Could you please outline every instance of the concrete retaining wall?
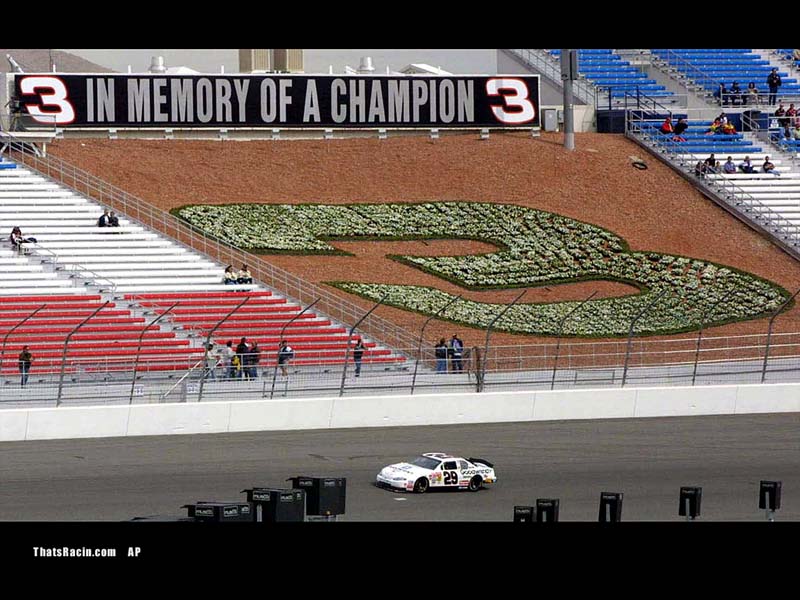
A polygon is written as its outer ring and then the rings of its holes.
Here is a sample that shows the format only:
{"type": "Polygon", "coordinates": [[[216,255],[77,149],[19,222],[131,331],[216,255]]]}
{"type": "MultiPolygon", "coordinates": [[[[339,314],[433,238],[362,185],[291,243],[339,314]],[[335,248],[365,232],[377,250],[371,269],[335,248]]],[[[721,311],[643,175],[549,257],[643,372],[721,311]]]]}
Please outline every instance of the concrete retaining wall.
{"type": "Polygon", "coordinates": [[[800,384],[771,384],[688,387],[509,392],[304,399],[294,399],[92,407],[73,407],[0,410],[0,441],[9,441],[284,430],[557,420],[787,412],[800,412],[800,384]]]}

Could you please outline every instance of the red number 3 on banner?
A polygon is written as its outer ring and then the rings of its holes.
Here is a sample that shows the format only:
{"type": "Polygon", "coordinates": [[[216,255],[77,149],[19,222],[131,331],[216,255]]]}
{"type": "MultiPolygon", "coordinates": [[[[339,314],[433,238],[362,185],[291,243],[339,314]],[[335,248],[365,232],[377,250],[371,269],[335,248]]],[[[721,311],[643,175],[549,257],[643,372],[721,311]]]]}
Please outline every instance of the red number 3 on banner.
{"type": "Polygon", "coordinates": [[[504,106],[492,106],[491,109],[496,119],[501,123],[518,125],[533,121],[536,115],[534,107],[529,98],[529,90],[527,85],[522,79],[502,78],[493,78],[486,81],[486,91],[488,96],[501,96],[504,106]]]}
{"type": "Polygon", "coordinates": [[[75,121],[75,108],[68,99],[68,94],[65,84],[60,78],[49,76],[30,76],[22,79],[20,83],[20,90],[23,95],[38,95],[41,100],[41,104],[25,104],[26,109],[36,122],[51,125],[58,125],[69,124],[75,121]]]}

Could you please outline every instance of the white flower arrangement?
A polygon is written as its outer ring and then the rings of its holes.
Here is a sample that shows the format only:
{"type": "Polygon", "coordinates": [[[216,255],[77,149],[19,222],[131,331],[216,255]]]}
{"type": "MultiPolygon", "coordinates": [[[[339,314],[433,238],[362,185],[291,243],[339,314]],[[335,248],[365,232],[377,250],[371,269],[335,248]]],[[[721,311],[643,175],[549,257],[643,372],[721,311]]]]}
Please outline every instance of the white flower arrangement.
{"type": "MultiPolygon", "coordinates": [[[[644,251],[631,252],[624,240],[607,230],[552,213],[514,205],[461,202],[409,204],[301,205],[244,204],[187,206],[174,212],[204,233],[243,249],[264,253],[335,253],[327,239],[476,239],[496,245],[500,249],[489,254],[457,256],[393,256],[394,259],[473,290],[548,285],[586,280],[613,280],[638,286],[642,293],[590,301],[564,324],[563,335],[608,337],[626,335],[634,317],[663,291],[668,292],[637,321],[634,331],[639,334],[665,334],[760,317],[777,309],[788,297],[787,291],[771,282],[737,270],[698,259],[644,251]],[[714,307],[730,290],[735,290],[724,302],[714,307]]],[[[387,304],[432,316],[454,296],[428,287],[343,282],[331,282],[340,289],[376,300],[388,294],[387,304]]],[[[578,304],[574,302],[518,304],[496,323],[496,328],[517,334],[557,335],[561,321],[578,304]]],[[[506,305],[461,300],[442,312],[441,318],[484,329],[506,305]]]]}

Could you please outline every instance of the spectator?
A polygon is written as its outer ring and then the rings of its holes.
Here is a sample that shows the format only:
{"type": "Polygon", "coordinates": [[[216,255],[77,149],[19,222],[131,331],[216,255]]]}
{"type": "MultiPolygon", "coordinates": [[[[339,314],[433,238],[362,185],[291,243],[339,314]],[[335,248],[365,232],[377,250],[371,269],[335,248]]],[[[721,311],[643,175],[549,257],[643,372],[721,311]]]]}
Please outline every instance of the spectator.
{"type": "Polygon", "coordinates": [[[775,110],[774,115],[777,119],[778,123],[780,127],[785,127],[789,123],[789,119],[785,117],[786,111],[782,103],[779,103],[778,109],[775,110]]]}
{"type": "Polygon", "coordinates": [[[798,140],[800,140],[800,123],[795,123],[795,126],[793,130],[793,139],[798,140]]]}
{"type": "Polygon", "coordinates": [[[100,227],[104,227],[108,226],[109,213],[108,209],[104,209],[103,215],[98,219],[97,226],[100,227]]]}
{"type": "Polygon", "coordinates": [[[732,122],[728,121],[722,125],[721,132],[722,134],[729,135],[736,134],[736,130],[735,127],[732,122]]]}
{"type": "Polygon", "coordinates": [[[711,135],[715,134],[720,133],[723,123],[720,117],[714,118],[714,120],[707,131],[706,130],[706,135],[711,135]]]}
{"type": "Polygon", "coordinates": [[[767,78],[766,82],[769,88],[769,105],[774,107],[777,97],[778,88],[782,85],[781,77],[778,73],[777,68],[773,68],[767,78]]]}
{"type": "Polygon", "coordinates": [[[283,376],[288,377],[288,372],[287,368],[290,360],[294,357],[294,352],[286,340],[281,340],[278,352],[277,363],[281,370],[283,376]]]}
{"type": "Polygon", "coordinates": [[[253,379],[258,378],[258,367],[261,357],[261,350],[258,345],[258,341],[253,341],[252,347],[250,346],[248,354],[246,355],[247,373],[248,378],[253,379]]]}
{"type": "Polygon", "coordinates": [[[238,275],[230,264],[225,270],[223,280],[224,284],[230,285],[234,285],[238,283],[238,275]]]}
{"type": "Polygon", "coordinates": [[[687,140],[681,136],[686,131],[688,127],[688,121],[684,118],[679,118],[678,123],[674,126],[673,137],[673,141],[684,142],[687,140]]]}
{"type": "Polygon", "coordinates": [[[753,82],[749,82],[747,90],[747,104],[758,105],[760,101],[759,93],[755,83],[753,82]]]}
{"type": "Polygon", "coordinates": [[[22,245],[26,243],[36,243],[37,239],[33,237],[25,237],[22,233],[20,227],[14,227],[9,237],[10,242],[13,248],[20,252],[24,251],[22,245]]]}
{"type": "Polygon", "coordinates": [[[770,160],[769,156],[766,156],[764,162],[762,166],[762,171],[765,173],[770,173],[777,176],[781,176],[779,172],[775,170],[775,166],[770,160]]]}
{"type": "Polygon", "coordinates": [[[795,61],[800,61],[800,49],[793,49],[792,55],[792,59],[795,61]]]}
{"type": "Polygon", "coordinates": [[[232,347],[232,341],[229,340],[226,345],[221,351],[221,355],[223,366],[226,370],[225,375],[228,378],[234,378],[236,374],[236,370],[232,362],[235,355],[235,352],[232,347]]]}
{"type": "Polygon", "coordinates": [[[732,160],[732,156],[729,156],[726,162],[723,167],[724,174],[732,174],[736,173],[737,168],[735,164],[732,160]]]}
{"type": "Polygon", "coordinates": [[[783,132],[783,138],[786,139],[792,139],[792,131],[789,125],[788,124],[784,127],[783,132]]]}
{"type": "Polygon", "coordinates": [[[355,366],[355,377],[359,377],[361,370],[363,356],[365,349],[362,339],[359,339],[358,342],[353,351],[353,355],[355,366]]]}
{"type": "Polygon", "coordinates": [[[114,211],[113,210],[108,218],[108,226],[111,227],[119,227],[120,225],[119,220],[114,211]]]}
{"type": "Polygon", "coordinates": [[[709,157],[705,161],[706,169],[705,173],[715,173],[718,171],[716,170],[717,162],[714,153],[711,153],[709,157]]]}
{"type": "Polygon", "coordinates": [[[30,368],[33,358],[28,345],[24,345],[22,350],[18,358],[19,370],[21,374],[21,386],[24,387],[28,380],[30,368]]]}
{"type": "Polygon", "coordinates": [[[237,278],[237,284],[252,284],[253,280],[252,281],[252,276],[247,265],[243,263],[242,268],[238,273],[237,278]]]}
{"type": "Polygon", "coordinates": [[[208,343],[205,354],[205,371],[204,378],[207,378],[216,380],[216,368],[219,361],[219,354],[214,348],[214,343],[208,343]]]}
{"type": "Polygon", "coordinates": [[[452,371],[456,371],[461,372],[463,369],[462,359],[463,355],[463,342],[454,334],[451,339],[450,343],[450,347],[452,359],[451,367],[452,371]]]}
{"type": "Polygon", "coordinates": [[[722,106],[727,106],[729,98],[728,91],[724,83],[720,83],[718,89],[715,93],[714,96],[718,98],[719,101],[722,106]]]}
{"type": "Polygon", "coordinates": [[[730,96],[731,102],[734,106],[742,104],[742,92],[740,87],[738,81],[733,81],[730,91],[730,96]]]}
{"type": "Polygon", "coordinates": [[[699,177],[703,177],[706,173],[707,171],[707,167],[705,162],[703,161],[698,161],[695,167],[695,175],[699,177]]]}
{"type": "Polygon", "coordinates": [[[754,169],[749,156],[746,156],[744,160],[739,165],[739,169],[744,173],[754,173],[754,169]]]}
{"type": "Polygon", "coordinates": [[[246,337],[242,337],[239,343],[236,348],[236,355],[239,360],[239,364],[241,368],[240,375],[244,378],[247,374],[246,367],[249,367],[246,356],[249,352],[249,348],[246,342],[246,337]]]}
{"type": "Polygon", "coordinates": [[[674,131],[671,117],[667,116],[665,120],[661,126],[659,130],[662,134],[672,134],[674,131]]]}
{"type": "Polygon", "coordinates": [[[448,349],[444,338],[441,338],[439,342],[434,348],[436,361],[436,373],[443,373],[447,372],[448,349]]]}

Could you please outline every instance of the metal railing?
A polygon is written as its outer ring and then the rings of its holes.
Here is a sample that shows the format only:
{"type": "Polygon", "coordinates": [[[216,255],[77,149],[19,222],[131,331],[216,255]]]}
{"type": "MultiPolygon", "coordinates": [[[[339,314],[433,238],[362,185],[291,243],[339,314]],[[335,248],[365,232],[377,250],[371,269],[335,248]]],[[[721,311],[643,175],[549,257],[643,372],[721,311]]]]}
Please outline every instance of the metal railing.
{"type": "MultiPolygon", "coordinates": [[[[381,362],[379,356],[364,355],[359,376],[355,377],[352,348],[345,362],[346,349],[340,348],[334,361],[322,351],[298,351],[272,395],[277,399],[289,398],[411,394],[412,388],[416,393],[437,394],[515,389],[579,389],[589,387],[708,385],[721,384],[800,382],[800,331],[774,332],[771,325],[765,332],[738,336],[682,336],[670,339],[651,339],[634,335],[614,340],[553,342],[506,346],[491,346],[485,354],[478,331],[459,360],[448,356],[444,371],[438,371],[434,348],[423,348],[416,376],[409,362],[381,362]]],[[[21,341],[8,347],[0,379],[0,407],[252,400],[268,402],[263,390],[272,378],[279,348],[273,347],[263,351],[253,373],[234,369],[220,360],[196,353],[192,356],[142,356],[134,376],[134,357],[102,356],[83,357],[70,354],[63,358],[44,359],[33,344],[33,360],[27,385],[21,387],[16,365],[21,341]]],[[[414,348],[400,348],[402,352],[413,354],[414,348]]]]}
{"type": "MultiPolygon", "coordinates": [[[[563,84],[561,77],[561,71],[560,62],[557,60],[545,50],[537,49],[509,49],[508,51],[512,53],[524,62],[535,69],[560,88],[563,84]]],[[[583,79],[578,79],[573,82],[573,92],[581,101],[588,105],[594,106],[598,103],[597,92],[595,86],[589,82],[583,79]]]]}
{"type": "Polygon", "coordinates": [[[668,144],[666,137],[650,127],[651,123],[646,121],[653,117],[642,111],[626,111],[626,135],[649,147],[668,162],[693,179],[694,183],[756,225],[779,239],[796,258],[800,258],[800,227],[760,201],[736,184],[735,180],[726,178],[714,179],[693,176],[695,165],[688,164],[685,156],[691,153],[681,149],[681,144],[668,144]]]}
{"type": "MultiPolygon", "coordinates": [[[[364,313],[361,306],[334,293],[302,279],[265,261],[262,257],[239,250],[217,239],[213,239],[200,233],[182,220],[103,180],[56,157],[50,156],[38,156],[23,141],[11,139],[6,147],[11,159],[105,206],[109,206],[134,221],[157,232],[175,242],[205,255],[214,261],[224,264],[249,264],[254,280],[278,291],[289,299],[300,304],[307,304],[316,298],[320,299],[318,309],[329,317],[345,325],[355,322],[364,313]]],[[[414,347],[414,340],[404,329],[373,313],[361,324],[361,328],[369,337],[389,346],[410,348],[414,347]]]]}

